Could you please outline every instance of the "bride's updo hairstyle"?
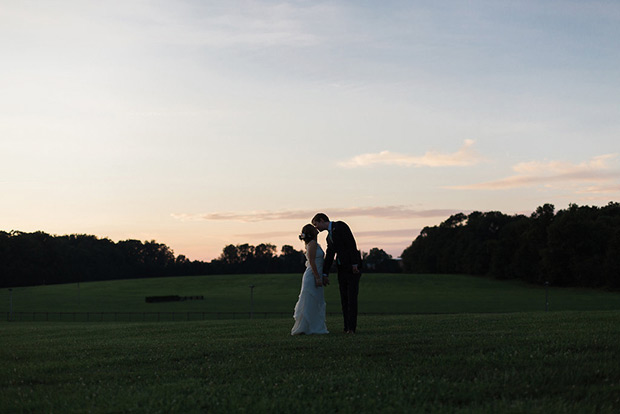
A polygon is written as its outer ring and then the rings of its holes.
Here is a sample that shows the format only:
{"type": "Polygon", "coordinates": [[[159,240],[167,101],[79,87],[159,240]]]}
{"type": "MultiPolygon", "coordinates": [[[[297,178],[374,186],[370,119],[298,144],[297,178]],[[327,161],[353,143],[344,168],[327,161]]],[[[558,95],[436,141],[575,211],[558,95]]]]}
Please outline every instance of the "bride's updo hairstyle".
{"type": "Polygon", "coordinates": [[[298,238],[306,243],[306,244],[313,240],[317,240],[318,230],[311,224],[307,224],[302,228],[301,233],[298,238]]]}

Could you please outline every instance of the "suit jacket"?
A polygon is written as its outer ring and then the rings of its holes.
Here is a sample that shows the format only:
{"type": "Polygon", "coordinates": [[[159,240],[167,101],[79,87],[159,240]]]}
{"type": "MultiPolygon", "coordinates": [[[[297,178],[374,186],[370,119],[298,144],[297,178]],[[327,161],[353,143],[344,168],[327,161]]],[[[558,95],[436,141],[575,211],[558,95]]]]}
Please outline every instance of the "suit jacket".
{"type": "Polygon", "coordinates": [[[357,264],[361,272],[361,255],[357,247],[356,242],[348,225],[342,221],[332,222],[331,241],[329,235],[327,238],[327,248],[323,270],[323,274],[328,274],[331,267],[336,257],[338,267],[351,271],[352,265],[357,264]]]}

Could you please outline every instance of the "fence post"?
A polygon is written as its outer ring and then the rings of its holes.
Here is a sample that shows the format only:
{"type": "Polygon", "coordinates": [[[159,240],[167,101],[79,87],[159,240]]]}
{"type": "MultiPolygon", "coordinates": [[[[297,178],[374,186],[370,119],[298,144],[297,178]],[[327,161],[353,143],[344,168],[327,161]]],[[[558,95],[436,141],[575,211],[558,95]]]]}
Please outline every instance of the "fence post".
{"type": "Polygon", "coordinates": [[[12,298],[13,298],[12,288],[9,288],[10,298],[9,305],[10,303],[9,316],[9,321],[13,320],[13,302],[12,298]]]}
{"type": "Polygon", "coordinates": [[[253,319],[253,290],[255,287],[255,285],[250,285],[251,292],[250,309],[250,319],[253,319]]]}

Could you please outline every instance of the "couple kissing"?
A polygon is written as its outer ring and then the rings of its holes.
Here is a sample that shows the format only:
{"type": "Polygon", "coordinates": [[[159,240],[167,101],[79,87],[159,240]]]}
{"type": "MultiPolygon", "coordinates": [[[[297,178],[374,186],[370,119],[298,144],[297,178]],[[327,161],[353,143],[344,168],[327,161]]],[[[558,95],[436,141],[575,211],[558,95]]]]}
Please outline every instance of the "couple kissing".
{"type": "Polygon", "coordinates": [[[329,273],[332,264],[336,261],[338,280],[344,323],[344,333],[354,334],[357,328],[358,296],[362,265],[361,255],[351,230],[345,222],[339,221],[330,221],[327,215],[323,213],[318,213],[313,218],[311,223],[304,226],[299,237],[306,245],[306,269],[302,277],[302,286],[294,312],[295,322],[290,335],[307,334],[328,334],[326,323],[326,305],[324,297],[324,287],[330,284],[329,273]],[[327,250],[325,253],[318,243],[318,233],[327,230],[327,250]]]}

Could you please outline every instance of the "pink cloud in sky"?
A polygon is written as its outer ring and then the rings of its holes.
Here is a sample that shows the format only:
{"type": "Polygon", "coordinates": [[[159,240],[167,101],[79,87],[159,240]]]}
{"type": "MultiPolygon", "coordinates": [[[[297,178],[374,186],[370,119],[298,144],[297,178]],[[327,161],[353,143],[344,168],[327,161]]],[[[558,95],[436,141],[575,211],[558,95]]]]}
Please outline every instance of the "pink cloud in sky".
{"type": "MultiPolygon", "coordinates": [[[[420,229],[398,229],[396,230],[388,230],[366,231],[355,231],[354,234],[357,237],[369,237],[392,238],[415,237],[420,233],[420,229]]],[[[286,237],[290,236],[290,231],[283,231],[281,232],[268,232],[256,233],[236,234],[235,237],[271,238],[272,237],[286,237]]]]}
{"type": "Polygon", "coordinates": [[[596,189],[600,192],[602,191],[617,192],[618,186],[608,184],[620,179],[620,170],[612,168],[610,161],[617,158],[619,154],[607,154],[594,157],[587,161],[575,164],[563,161],[535,161],[519,163],[513,166],[514,175],[492,181],[456,186],[449,186],[444,188],[463,190],[500,190],[541,185],[549,187],[571,184],[595,184],[595,186],[586,187],[576,192],[584,192],[587,188],[596,189]]]}
{"type": "Polygon", "coordinates": [[[373,237],[390,238],[415,237],[420,233],[421,229],[400,229],[396,230],[389,230],[367,231],[363,231],[355,232],[355,235],[361,237],[373,237]]]}
{"type": "Polygon", "coordinates": [[[377,153],[370,153],[358,155],[346,161],[339,163],[341,167],[349,168],[366,167],[379,164],[382,165],[392,165],[408,167],[441,167],[464,166],[471,166],[477,164],[484,159],[472,148],[475,142],[474,140],[466,139],[462,147],[457,152],[444,154],[436,151],[428,151],[424,155],[420,156],[396,153],[388,151],[384,151],[377,153]]]}
{"type": "MultiPolygon", "coordinates": [[[[334,218],[358,217],[367,217],[389,219],[424,218],[437,217],[446,217],[459,212],[459,210],[445,209],[419,210],[414,209],[404,206],[377,206],[374,207],[330,208],[321,210],[321,211],[334,218]]],[[[261,211],[239,212],[217,212],[197,214],[172,214],[173,218],[183,221],[229,221],[252,222],[287,220],[309,220],[320,210],[281,210],[279,211],[261,211]]]]}
{"type": "Polygon", "coordinates": [[[615,185],[599,186],[589,186],[581,189],[576,192],[583,194],[599,194],[620,193],[620,183],[615,185]]]}

